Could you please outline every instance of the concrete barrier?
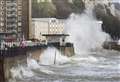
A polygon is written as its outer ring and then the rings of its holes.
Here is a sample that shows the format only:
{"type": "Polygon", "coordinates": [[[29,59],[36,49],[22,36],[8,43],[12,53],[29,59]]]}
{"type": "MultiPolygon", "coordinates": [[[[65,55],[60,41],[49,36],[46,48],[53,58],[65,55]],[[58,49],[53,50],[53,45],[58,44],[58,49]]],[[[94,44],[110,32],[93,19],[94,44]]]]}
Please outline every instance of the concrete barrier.
{"type": "Polygon", "coordinates": [[[17,66],[19,64],[23,64],[21,65],[26,64],[27,64],[27,57],[26,50],[19,47],[20,48],[17,47],[15,48],[10,48],[6,50],[0,50],[0,82],[8,82],[8,81],[12,76],[10,70],[11,68],[17,66]]]}
{"type": "Polygon", "coordinates": [[[68,43],[64,46],[60,46],[59,43],[55,43],[53,44],[48,44],[48,46],[42,47],[36,50],[32,50],[27,52],[29,54],[31,54],[31,57],[36,60],[39,61],[40,59],[40,57],[45,50],[49,47],[54,47],[58,49],[63,55],[70,57],[74,55],[75,55],[74,48],[73,44],[69,43],[68,43]]]}
{"type": "Polygon", "coordinates": [[[46,50],[47,47],[56,47],[60,52],[69,57],[74,55],[74,48],[73,44],[69,43],[65,44],[67,45],[61,46],[58,44],[60,43],[53,43],[55,44],[43,45],[37,46],[39,45],[34,46],[30,46],[22,48],[23,47],[16,47],[4,49],[0,50],[0,82],[8,82],[9,79],[13,77],[12,76],[10,70],[11,68],[18,65],[19,64],[23,64],[21,65],[26,64],[27,64],[27,58],[29,55],[30,53],[31,55],[31,57],[36,60],[39,61],[41,55],[44,50],[46,50]]]}

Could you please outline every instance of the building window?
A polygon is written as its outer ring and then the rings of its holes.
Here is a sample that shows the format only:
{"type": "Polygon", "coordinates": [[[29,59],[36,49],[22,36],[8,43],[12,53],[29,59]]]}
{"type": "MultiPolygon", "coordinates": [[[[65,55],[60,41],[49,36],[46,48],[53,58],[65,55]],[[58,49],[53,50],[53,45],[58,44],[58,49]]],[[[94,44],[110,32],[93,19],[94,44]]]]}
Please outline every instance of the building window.
{"type": "Polygon", "coordinates": [[[21,21],[22,19],[22,17],[20,15],[18,18],[18,21],[21,21]]]}
{"type": "Polygon", "coordinates": [[[21,32],[21,28],[18,28],[18,32],[21,32]]]}
{"type": "Polygon", "coordinates": [[[22,11],[18,11],[18,15],[22,15],[22,11]]]}
{"type": "Polygon", "coordinates": [[[21,10],[22,8],[22,6],[18,6],[18,10],[21,10]]]}
{"type": "Polygon", "coordinates": [[[55,23],[57,21],[55,20],[51,20],[51,23],[55,23]]]}
{"type": "Polygon", "coordinates": [[[7,4],[11,3],[11,1],[6,1],[7,4]]]}
{"type": "Polygon", "coordinates": [[[3,8],[5,7],[1,7],[1,10],[5,9],[3,8]]]}
{"type": "Polygon", "coordinates": [[[22,23],[20,22],[18,22],[18,26],[22,26],[22,23]]]}
{"type": "Polygon", "coordinates": [[[5,13],[1,12],[1,16],[2,15],[5,13]]]}
{"type": "Polygon", "coordinates": [[[0,26],[4,26],[4,22],[3,24],[1,21],[0,26]]]}
{"type": "Polygon", "coordinates": [[[18,4],[22,4],[22,0],[18,0],[18,4]]]}
{"type": "Polygon", "coordinates": [[[1,17],[0,20],[3,21],[5,19],[1,17]]]}
{"type": "Polygon", "coordinates": [[[4,4],[4,1],[1,1],[1,4],[4,4]]]}

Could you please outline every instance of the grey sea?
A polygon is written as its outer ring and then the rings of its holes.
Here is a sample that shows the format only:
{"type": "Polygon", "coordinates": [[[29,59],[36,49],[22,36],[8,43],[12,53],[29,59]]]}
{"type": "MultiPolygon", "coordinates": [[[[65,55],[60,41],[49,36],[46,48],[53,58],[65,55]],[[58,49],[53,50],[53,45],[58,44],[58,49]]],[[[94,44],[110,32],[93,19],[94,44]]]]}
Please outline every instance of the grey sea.
{"type": "MultiPolygon", "coordinates": [[[[120,52],[119,52],[112,50],[107,50],[101,49],[99,50],[95,50],[89,53],[83,54],[79,54],[69,58],[71,60],[65,63],[48,65],[42,65],[38,63],[36,65],[35,62],[34,60],[34,69],[30,69],[29,67],[20,66],[22,69],[22,73],[18,74],[15,78],[10,80],[10,82],[44,82],[120,82],[120,52]],[[39,66],[38,68],[37,65],[39,66]],[[36,66],[36,69],[35,67],[36,66]]],[[[16,75],[18,70],[14,70],[16,75]]]]}

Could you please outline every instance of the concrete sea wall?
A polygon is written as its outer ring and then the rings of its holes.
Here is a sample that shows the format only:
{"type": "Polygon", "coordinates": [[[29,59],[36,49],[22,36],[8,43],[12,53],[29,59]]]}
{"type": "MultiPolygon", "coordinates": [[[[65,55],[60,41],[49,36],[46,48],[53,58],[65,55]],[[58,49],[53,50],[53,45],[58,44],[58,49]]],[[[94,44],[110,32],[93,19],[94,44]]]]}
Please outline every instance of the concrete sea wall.
{"type": "Polygon", "coordinates": [[[43,52],[49,47],[55,47],[63,54],[69,57],[74,55],[74,48],[73,44],[67,44],[64,46],[60,46],[56,44],[54,45],[51,46],[51,45],[40,47],[42,46],[35,46],[33,47],[35,48],[31,47],[26,48],[28,47],[23,48],[19,47],[13,48],[11,48],[7,50],[0,50],[0,82],[8,82],[9,79],[13,77],[12,76],[10,70],[12,67],[15,67],[22,64],[23,65],[27,65],[27,57],[30,56],[32,56],[30,57],[38,61],[40,60],[40,56],[42,55],[42,51],[43,52]]]}
{"type": "Polygon", "coordinates": [[[40,48],[36,50],[29,51],[26,53],[31,54],[31,57],[36,60],[39,61],[40,59],[40,57],[42,54],[47,48],[48,47],[54,47],[60,51],[63,55],[70,57],[74,55],[75,55],[74,48],[73,44],[69,44],[71,43],[67,44],[64,46],[60,46],[57,44],[53,44],[46,47],[40,48]]]}
{"type": "Polygon", "coordinates": [[[12,67],[15,67],[19,65],[27,65],[27,55],[20,55],[18,56],[7,58],[4,59],[4,66],[3,64],[4,68],[4,74],[5,82],[8,82],[9,79],[13,77],[12,76],[10,70],[12,67]]]}
{"type": "Polygon", "coordinates": [[[19,48],[15,47],[17,48],[13,48],[6,50],[0,50],[0,82],[8,82],[9,79],[13,77],[12,76],[10,70],[13,66],[14,67],[18,66],[18,64],[22,65],[20,64],[24,65],[23,64],[27,65],[27,57],[26,50],[22,48],[19,48]]]}

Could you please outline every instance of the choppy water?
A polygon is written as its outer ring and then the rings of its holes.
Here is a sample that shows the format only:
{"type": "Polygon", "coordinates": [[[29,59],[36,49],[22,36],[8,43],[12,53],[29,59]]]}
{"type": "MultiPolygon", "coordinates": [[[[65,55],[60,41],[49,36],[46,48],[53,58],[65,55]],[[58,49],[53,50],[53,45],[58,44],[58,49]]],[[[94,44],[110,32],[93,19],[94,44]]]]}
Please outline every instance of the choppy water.
{"type": "MultiPolygon", "coordinates": [[[[115,51],[101,50],[96,50],[86,54],[77,55],[68,59],[71,60],[67,62],[59,65],[41,65],[36,62],[33,60],[31,61],[34,65],[35,66],[29,65],[29,67],[22,67],[24,66],[17,67],[22,70],[22,73],[19,72],[18,75],[14,76],[14,80],[11,80],[11,82],[15,81],[18,82],[120,82],[120,52],[115,51]]],[[[15,74],[16,74],[18,70],[17,68],[16,72],[14,68],[15,74]]]]}

